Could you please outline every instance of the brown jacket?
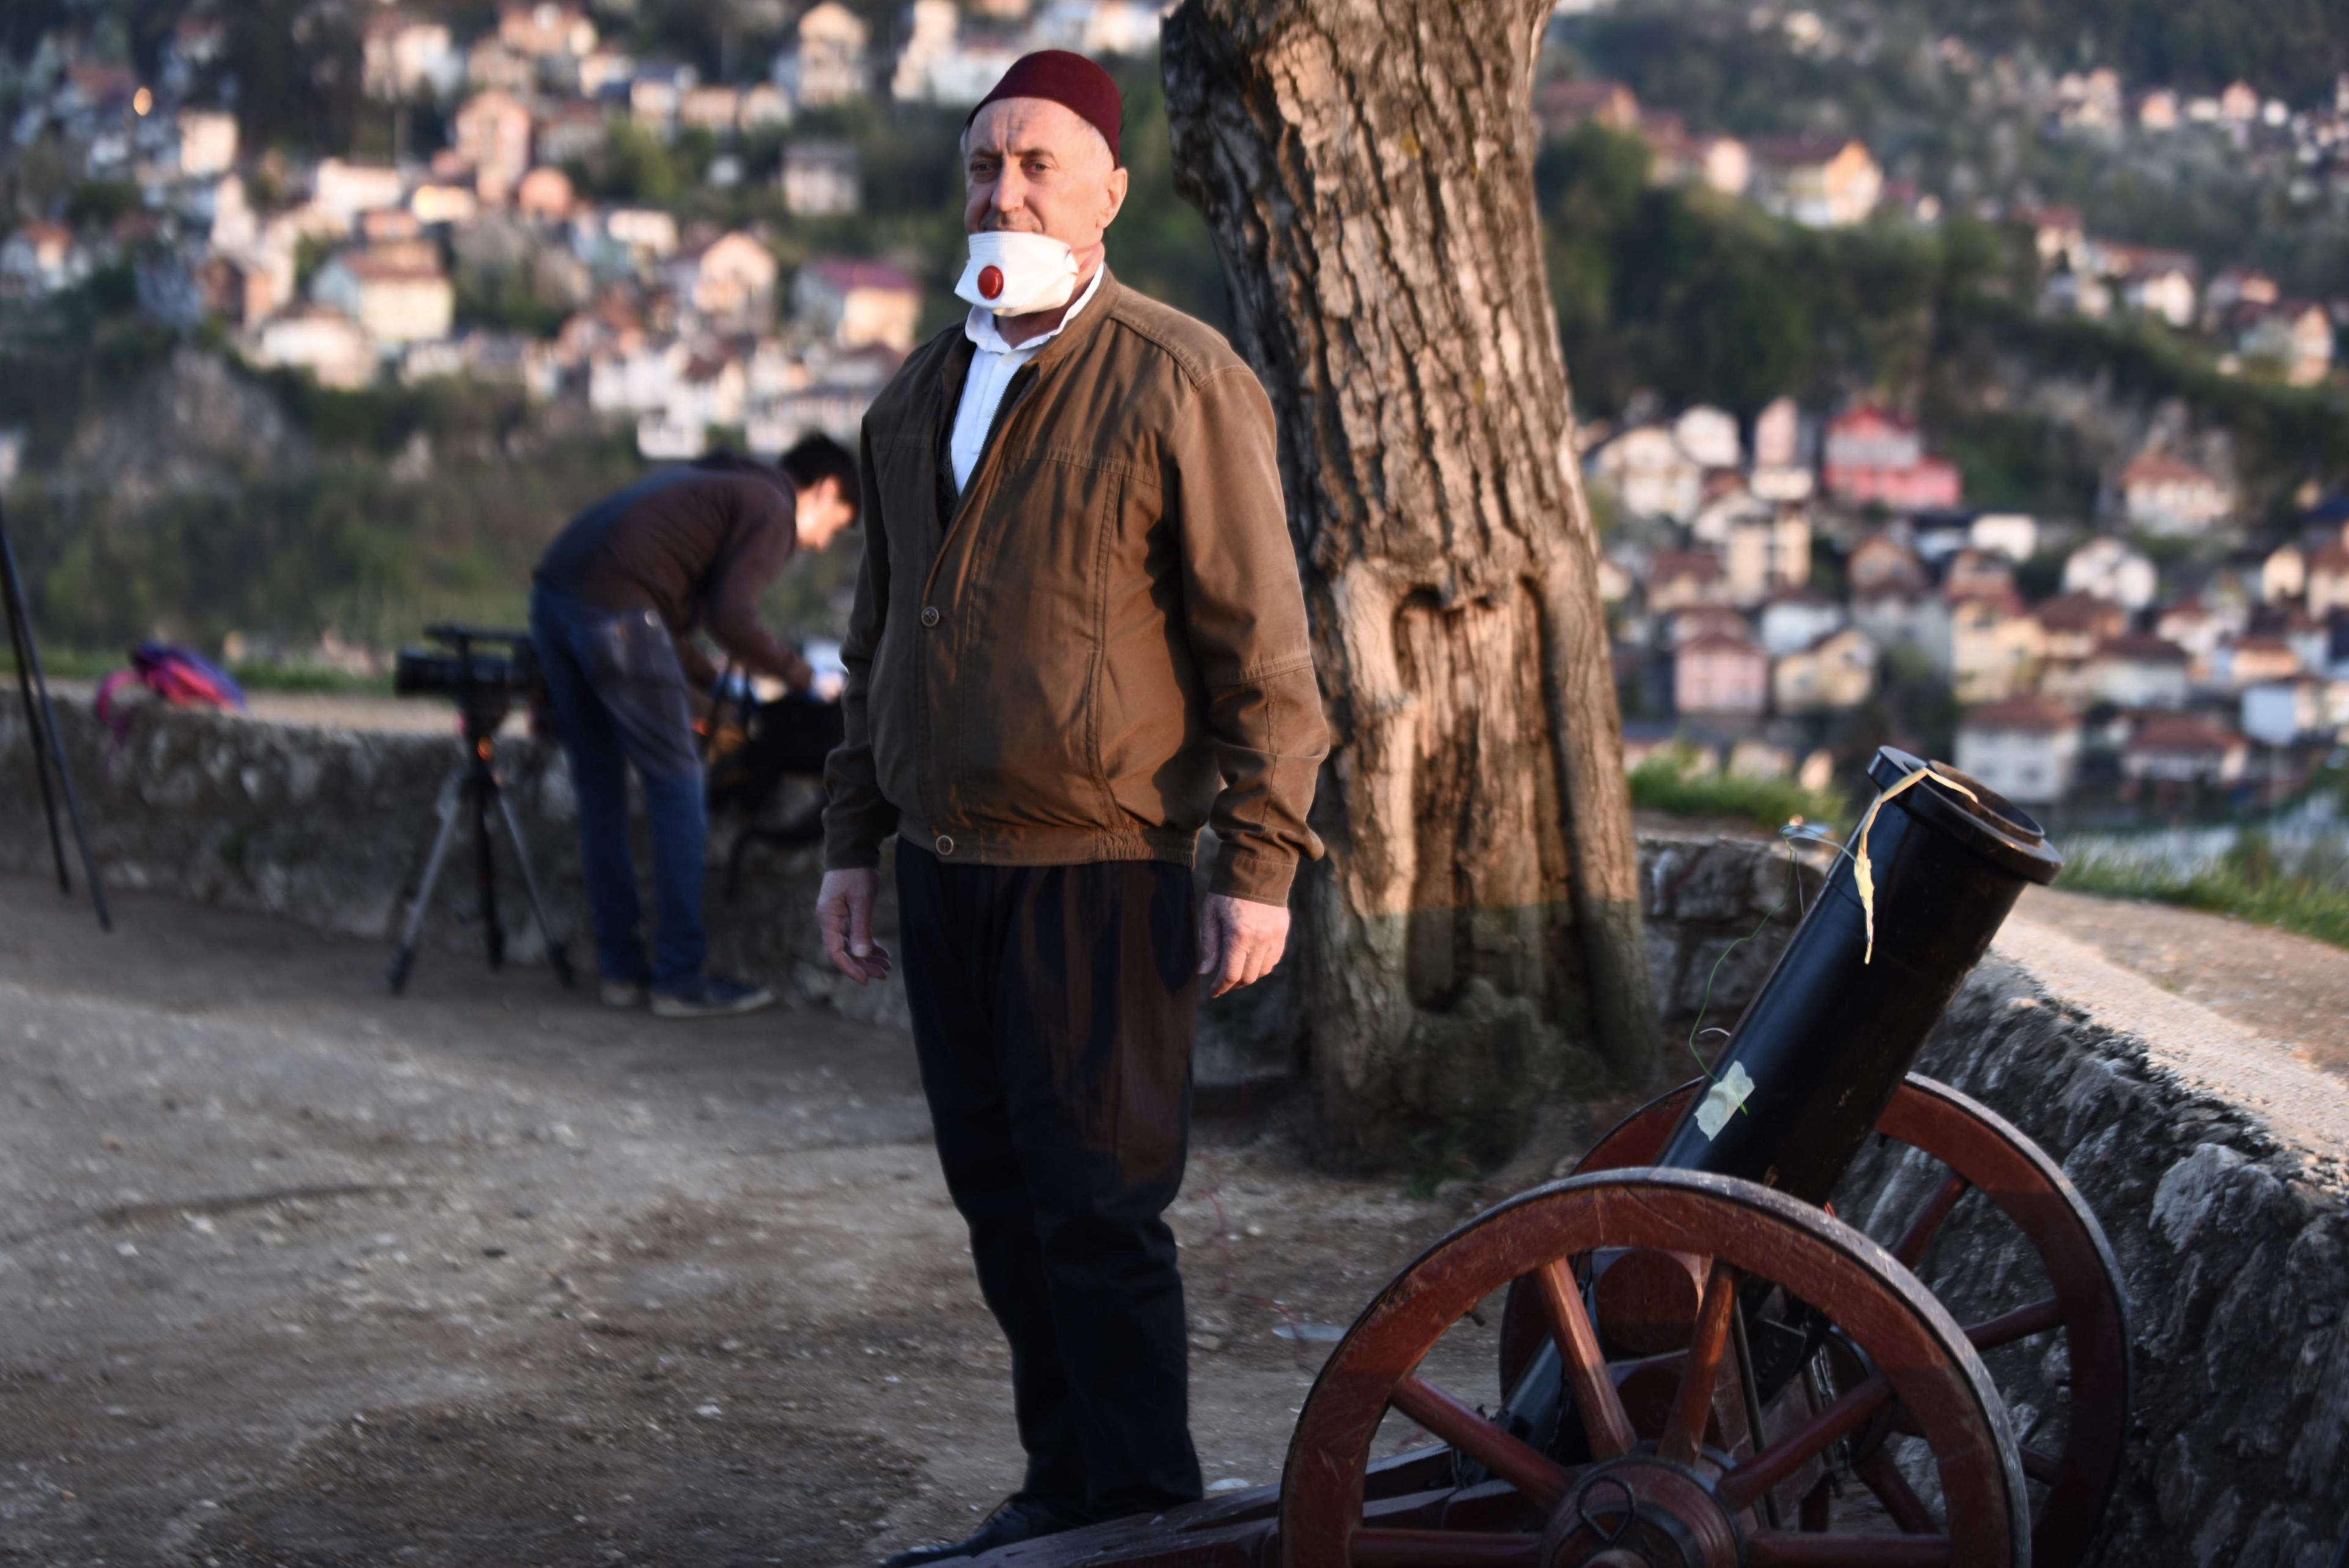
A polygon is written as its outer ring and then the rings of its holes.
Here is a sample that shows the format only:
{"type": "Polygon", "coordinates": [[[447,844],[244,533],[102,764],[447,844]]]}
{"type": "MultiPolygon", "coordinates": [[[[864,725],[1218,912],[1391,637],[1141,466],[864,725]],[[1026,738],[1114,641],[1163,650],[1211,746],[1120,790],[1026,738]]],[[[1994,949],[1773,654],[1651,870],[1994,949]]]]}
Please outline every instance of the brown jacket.
{"type": "Polygon", "coordinates": [[[1277,467],[1272,409],[1254,376],[1218,333],[1104,276],[1092,300],[1009,381],[981,460],[957,499],[946,451],[973,349],[959,323],[916,350],[866,414],[861,444],[864,554],[844,656],[845,740],[827,763],[826,867],[871,867],[893,830],[957,863],[1043,866],[1135,858],[1192,863],[1199,827],[1212,824],[1222,845],[1213,888],[1256,901],[1284,902],[1298,857],[1321,852],[1305,820],[1327,741],[1277,467]]]}

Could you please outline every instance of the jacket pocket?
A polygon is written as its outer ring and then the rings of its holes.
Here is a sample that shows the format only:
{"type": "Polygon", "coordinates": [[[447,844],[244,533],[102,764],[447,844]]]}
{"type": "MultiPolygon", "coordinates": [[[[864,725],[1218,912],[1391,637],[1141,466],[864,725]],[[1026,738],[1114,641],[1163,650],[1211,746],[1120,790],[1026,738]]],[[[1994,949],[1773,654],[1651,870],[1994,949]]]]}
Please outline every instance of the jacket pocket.
{"type": "Polygon", "coordinates": [[[971,586],[957,613],[969,618],[958,641],[952,690],[939,694],[953,706],[938,718],[954,725],[957,742],[954,806],[957,814],[1007,825],[1102,829],[1110,805],[1098,730],[1102,603],[1101,585],[1114,478],[1092,467],[1057,459],[1030,457],[999,476],[981,525],[988,533],[971,541],[975,555],[971,586]]]}

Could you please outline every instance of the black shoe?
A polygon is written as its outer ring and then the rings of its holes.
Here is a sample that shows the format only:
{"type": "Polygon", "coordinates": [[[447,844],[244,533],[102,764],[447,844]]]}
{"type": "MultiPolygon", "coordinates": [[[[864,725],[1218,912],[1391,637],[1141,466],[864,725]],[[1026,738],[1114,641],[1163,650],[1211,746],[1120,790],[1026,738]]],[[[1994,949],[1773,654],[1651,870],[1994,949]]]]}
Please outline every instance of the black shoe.
{"type": "Polygon", "coordinates": [[[917,1568],[929,1563],[972,1558],[1013,1544],[1077,1528],[1087,1521],[1059,1511],[1040,1501],[1016,1493],[995,1510],[977,1532],[960,1541],[938,1542],[902,1551],[882,1560],[881,1568],[917,1568]]]}
{"type": "Polygon", "coordinates": [[[668,989],[654,989],[649,999],[650,1011],[657,1017],[667,1019],[699,1019],[730,1016],[757,1012],[774,1005],[775,998],[768,989],[703,973],[668,989]]]}

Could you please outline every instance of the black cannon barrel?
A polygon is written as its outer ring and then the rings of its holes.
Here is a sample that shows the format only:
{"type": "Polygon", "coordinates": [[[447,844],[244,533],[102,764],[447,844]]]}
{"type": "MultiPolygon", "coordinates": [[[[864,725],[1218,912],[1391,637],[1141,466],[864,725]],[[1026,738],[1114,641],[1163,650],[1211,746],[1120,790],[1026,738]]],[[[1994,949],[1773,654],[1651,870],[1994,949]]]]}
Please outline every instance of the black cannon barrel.
{"type": "MultiPolygon", "coordinates": [[[[1868,958],[1867,922],[1856,874],[1858,829],[1714,1066],[1716,1083],[1740,1074],[1753,1085],[1743,1107],[1725,1117],[1702,1117],[1703,1096],[1682,1115],[1656,1164],[1756,1179],[1815,1204],[1824,1202],[1862,1146],[1965,976],[1977,963],[2026,884],[2053,882],[2063,863],[2038,824],[2003,797],[1942,763],[1935,772],[1973,791],[1973,800],[1930,775],[1882,804],[1866,832],[1874,885],[1875,947],[1868,958]]],[[[1881,792],[1926,765],[1909,753],[1885,746],[1872,762],[1868,774],[1881,792]]]]}

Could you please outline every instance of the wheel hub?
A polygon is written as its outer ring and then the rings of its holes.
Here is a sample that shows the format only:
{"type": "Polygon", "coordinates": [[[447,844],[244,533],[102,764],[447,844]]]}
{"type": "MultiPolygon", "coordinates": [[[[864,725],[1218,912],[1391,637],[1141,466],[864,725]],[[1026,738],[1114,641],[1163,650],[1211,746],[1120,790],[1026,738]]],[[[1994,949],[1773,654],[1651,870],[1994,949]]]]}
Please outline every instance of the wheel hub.
{"type": "Polygon", "coordinates": [[[1740,1558],[1739,1538],[1730,1517],[1699,1473],[1649,1455],[1619,1459],[1593,1469],[1556,1511],[1547,1530],[1538,1561],[1547,1568],[1734,1568],[1740,1558]]]}

